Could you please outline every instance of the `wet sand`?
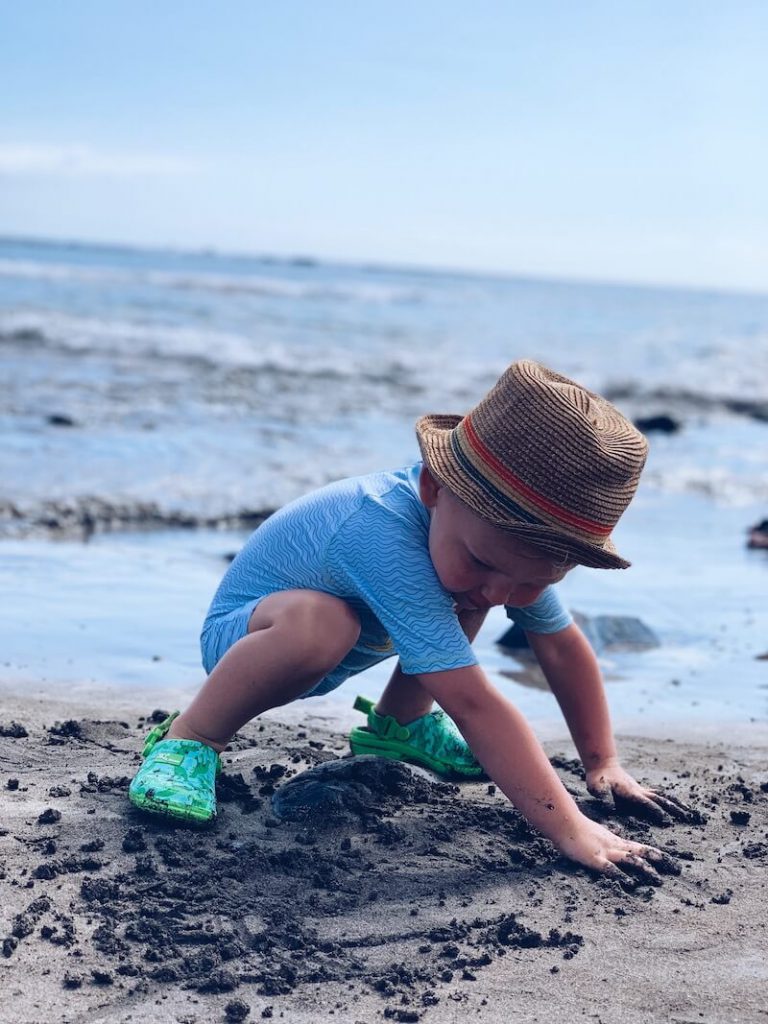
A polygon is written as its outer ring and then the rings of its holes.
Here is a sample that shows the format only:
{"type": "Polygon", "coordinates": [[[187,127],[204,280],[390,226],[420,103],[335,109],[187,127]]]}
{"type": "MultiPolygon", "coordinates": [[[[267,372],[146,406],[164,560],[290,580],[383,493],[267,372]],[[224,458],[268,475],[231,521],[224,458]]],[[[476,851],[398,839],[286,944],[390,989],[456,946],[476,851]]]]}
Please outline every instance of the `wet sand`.
{"type": "Polygon", "coordinates": [[[756,725],[726,740],[622,738],[619,744],[629,770],[699,807],[702,823],[660,827],[618,818],[589,799],[568,741],[548,741],[547,749],[564,781],[589,813],[675,855],[682,871],[657,889],[593,879],[558,856],[487,782],[451,786],[418,771],[365,758],[339,762],[348,752],[344,735],[301,706],[247,727],[224,757],[219,820],[213,830],[190,832],[144,818],[127,803],[126,791],[151,709],[136,692],[95,700],[73,692],[65,699],[5,693],[0,714],[0,859],[4,897],[0,914],[0,1020],[19,1022],[184,1022],[282,1019],[293,1022],[480,1021],[722,1022],[768,1021],[765,999],[768,841],[767,729],[756,725]],[[338,799],[316,813],[290,803],[292,781],[334,763],[338,799]]]}

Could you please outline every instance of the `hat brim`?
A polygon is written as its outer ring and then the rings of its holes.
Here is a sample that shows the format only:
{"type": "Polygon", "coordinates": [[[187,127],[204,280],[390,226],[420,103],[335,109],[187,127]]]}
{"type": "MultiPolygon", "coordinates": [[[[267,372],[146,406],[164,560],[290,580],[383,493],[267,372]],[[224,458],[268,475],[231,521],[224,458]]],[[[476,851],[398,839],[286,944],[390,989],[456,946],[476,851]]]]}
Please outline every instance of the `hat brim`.
{"type": "Polygon", "coordinates": [[[511,519],[508,510],[503,508],[473,480],[467,477],[457,462],[450,441],[452,429],[464,418],[459,415],[428,415],[420,418],[416,425],[416,433],[424,461],[431,474],[472,511],[490,524],[543,548],[562,561],[570,561],[592,568],[621,569],[629,567],[631,563],[619,555],[610,537],[600,545],[591,544],[544,525],[532,524],[511,519]]]}

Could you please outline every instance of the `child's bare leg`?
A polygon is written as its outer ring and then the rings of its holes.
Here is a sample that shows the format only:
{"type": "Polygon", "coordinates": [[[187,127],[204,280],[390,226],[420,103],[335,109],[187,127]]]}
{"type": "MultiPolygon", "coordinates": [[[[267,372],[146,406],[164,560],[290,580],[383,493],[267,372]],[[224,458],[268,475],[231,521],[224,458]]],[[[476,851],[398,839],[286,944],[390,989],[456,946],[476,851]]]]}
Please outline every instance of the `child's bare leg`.
{"type": "Polygon", "coordinates": [[[433,705],[433,698],[424,688],[415,676],[407,676],[402,673],[398,664],[391,677],[376,706],[377,713],[382,716],[392,716],[401,724],[407,724],[429,713],[433,705]]]}
{"type": "MultiPolygon", "coordinates": [[[[350,747],[356,755],[374,754],[418,764],[447,777],[478,779],[484,777],[484,769],[450,718],[440,715],[430,716],[433,704],[433,689],[430,676],[405,675],[398,664],[373,712],[369,712],[367,724],[353,729],[350,735],[350,747]],[[392,719],[406,729],[392,728],[392,719]]],[[[485,612],[476,609],[459,612],[459,622],[470,641],[475,637],[485,617],[485,612]]],[[[365,703],[360,709],[367,710],[365,703]]]]}
{"type": "Polygon", "coordinates": [[[252,718],[266,710],[289,702],[309,690],[340,662],[357,641],[361,628],[355,611],[341,599],[319,592],[304,590],[292,590],[269,595],[260,602],[251,616],[247,635],[231,647],[214,669],[188,709],[172,723],[167,737],[198,740],[219,751],[225,747],[234,733],[252,718]]]}
{"type": "MultiPolygon", "coordinates": [[[[407,676],[402,673],[398,663],[376,706],[377,713],[383,716],[392,716],[401,724],[407,724],[429,713],[433,705],[433,698],[415,676],[407,676]]],[[[459,612],[459,621],[470,642],[474,640],[486,616],[486,611],[467,611],[459,612]]]]}

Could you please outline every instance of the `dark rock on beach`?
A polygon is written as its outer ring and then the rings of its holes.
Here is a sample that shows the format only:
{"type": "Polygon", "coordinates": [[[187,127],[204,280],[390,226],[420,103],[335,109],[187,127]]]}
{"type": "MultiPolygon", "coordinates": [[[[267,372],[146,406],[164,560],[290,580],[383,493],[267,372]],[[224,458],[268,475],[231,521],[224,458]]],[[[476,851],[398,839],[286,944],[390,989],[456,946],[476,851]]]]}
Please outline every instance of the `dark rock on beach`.
{"type": "Polygon", "coordinates": [[[54,824],[60,821],[61,817],[61,812],[52,808],[48,808],[39,815],[37,820],[39,824],[54,824]]]}
{"type": "Polygon", "coordinates": [[[752,399],[741,395],[713,394],[673,387],[648,389],[630,384],[609,386],[603,390],[604,397],[616,403],[629,403],[638,408],[674,408],[677,412],[695,414],[725,412],[762,422],[768,422],[768,402],[760,398],[752,399]]]}
{"type": "Polygon", "coordinates": [[[26,728],[18,722],[12,721],[9,723],[0,723],[0,737],[16,738],[26,738],[28,735],[26,728]]]}
{"type": "Polygon", "coordinates": [[[81,723],[75,720],[66,720],[62,722],[56,722],[48,728],[48,732],[53,736],[78,739],[82,738],[83,733],[81,723]]]}
{"type": "Polygon", "coordinates": [[[227,1020],[234,1022],[244,1021],[250,1013],[250,1005],[239,998],[229,1002],[225,1008],[225,1015],[227,1020]]]}
{"type": "Polygon", "coordinates": [[[660,643],[653,631],[638,618],[630,616],[600,615],[589,616],[574,611],[574,619],[584,632],[596,652],[640,651],[656,648],[660,643]]]}
{"type": "Polygon", "coordinates": [[[508,650],[529,650],[530,646],[525,631],[514,622],[496,641],[498,645],[508,650]]]}
{"type": "Polygon", "coordinates": [[[655,433],[660,433],[671,434],[679,431],[682,425],[680,421],[673,417],[667,414],[656,415],[636,418],[634,421],[635,426],[644,434],[655,433]]]}
{"type": "Polygon", "coordinates": [[[764,519],[748,529],[747,547],[753,549],[768,549],[768,519],[764,519]]]}
{"type": "MultiPolygon", "coordinates": [[[[651,649],[659,646],[659,640],[650,628],[637,617],[608,615],[589,616],[574,610],[574,620],[584,632],[595,652],[639,651],[651,649]]],[[[510,650],[524,650],[530,647],[524,630],[514,623],[497,641],[499,645],[510,650]]]]}
{"type": "Polygon", "coordinates": [[[750,812],[742,810],[730,810],[730,819],[734,825],[743,826],[749,824],[751,816],[750,812]]]}

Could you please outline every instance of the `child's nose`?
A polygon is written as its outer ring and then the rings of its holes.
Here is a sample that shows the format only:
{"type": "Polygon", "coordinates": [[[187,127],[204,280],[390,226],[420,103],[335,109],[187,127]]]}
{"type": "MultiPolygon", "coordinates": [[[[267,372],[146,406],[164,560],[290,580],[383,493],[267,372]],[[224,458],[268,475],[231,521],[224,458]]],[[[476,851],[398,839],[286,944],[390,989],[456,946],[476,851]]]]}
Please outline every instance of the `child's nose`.
{"type": "Polygon", "coordinates": [[[504,578],[500,578],[489,581],[483,588],[483,594],[486,599],[491,605],[498,606],[511,603],[509,599],[510,591],[510,583],[508,579],[504,578]]]}

